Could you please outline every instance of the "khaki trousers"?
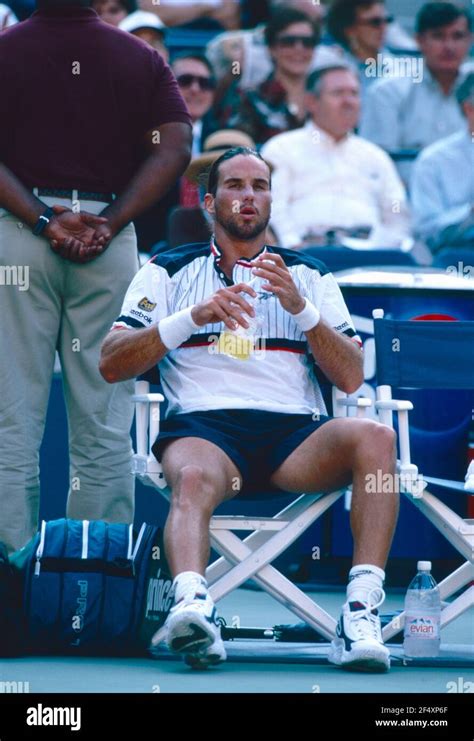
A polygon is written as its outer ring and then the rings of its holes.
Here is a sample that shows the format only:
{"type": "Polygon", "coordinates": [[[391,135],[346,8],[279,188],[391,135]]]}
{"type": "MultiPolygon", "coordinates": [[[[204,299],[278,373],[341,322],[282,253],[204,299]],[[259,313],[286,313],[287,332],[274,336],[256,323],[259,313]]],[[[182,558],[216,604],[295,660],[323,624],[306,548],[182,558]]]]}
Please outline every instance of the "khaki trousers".
{"type": "MultiPolygon", "coordinates": [[[[45,238],[34,236],[29,228],[4,209],[0,209],[0,540],[4,541],[10,551],[21,548],[37,531],[39,504],[39,451],[43,435],[56,349],[61,359],[63,386],[68,418],[70,465],[70,481],[66,516],[78,519],[103,519],[110,522],[132,522],[134,511],[134,485],[131,468],[132,381],[110,385],[101,378],[98,368],[101,343],[120,311],[124,295],[138,267],[135,229],[131,224],[114,238],[106,252],[90,263],[81,265],[66,261],[54,253],[45,238]]],[[[99,214],[106,205],[96,201],[82,201],[81,210],[99,214]]],[[[44,203],[72,207],[69,199],[43,197],[44,203]]]]}

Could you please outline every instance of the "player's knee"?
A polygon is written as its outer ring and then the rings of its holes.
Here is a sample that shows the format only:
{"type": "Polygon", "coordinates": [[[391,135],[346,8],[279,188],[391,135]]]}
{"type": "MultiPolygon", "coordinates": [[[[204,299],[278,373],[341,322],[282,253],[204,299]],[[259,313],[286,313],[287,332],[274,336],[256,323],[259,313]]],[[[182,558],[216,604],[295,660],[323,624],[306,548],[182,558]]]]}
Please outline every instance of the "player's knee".
{"type": "Polygon", "coordinates": [[[386,455],[390,456],[395,454],[396,446],[396,434],[394,430],[388,426],[372,420],[364,420],[358,435],[358,449],[366,456],[368,452],[372,455],[386,455]]]}
{"type": "Polygon", "coordinates": [[[172,505],[181,509],[190,509],[213,510],[216,491],[216,487],[208,472],[201,466],[193,464],[187,464],[182,467],[179,472],[173,490],[172,505]]]}

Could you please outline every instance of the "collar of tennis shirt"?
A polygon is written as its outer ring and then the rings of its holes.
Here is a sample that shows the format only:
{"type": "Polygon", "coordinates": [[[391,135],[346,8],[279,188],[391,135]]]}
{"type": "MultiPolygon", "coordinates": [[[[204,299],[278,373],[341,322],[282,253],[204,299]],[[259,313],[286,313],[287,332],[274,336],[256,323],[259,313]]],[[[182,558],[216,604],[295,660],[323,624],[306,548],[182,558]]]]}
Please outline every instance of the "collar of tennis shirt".
{"type": "MultiPolygon", "coordinates": [[[[210,242],[210,249],[211,253],[214,257],[214,268],[219,275],[228,285],[232,285],[233,283],[222,271],[219,264],[222,256],[222,250],[217,244],[213,235],[210,242]]],[[[251,266],[251,262],[260,255],[266,252],[272,252],[272,248],[270,246],[264,245],[256,254],[251,257],[243,256],[239,257],[235,263],[235,265],[239,265],[250,268],[251,266]]]]}

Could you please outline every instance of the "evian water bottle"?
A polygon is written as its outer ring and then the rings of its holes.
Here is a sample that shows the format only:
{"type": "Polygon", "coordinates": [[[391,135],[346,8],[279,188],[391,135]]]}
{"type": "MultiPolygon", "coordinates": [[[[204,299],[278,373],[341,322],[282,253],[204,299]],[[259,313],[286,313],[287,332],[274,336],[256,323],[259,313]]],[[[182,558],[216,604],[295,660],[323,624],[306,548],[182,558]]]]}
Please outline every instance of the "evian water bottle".
{"type": "Polygon", "coordinates": [[[431,573],[431,561],[419,561],[417,565],[418,573],[409,585],[406,595],[405,604],[404,652],[407,657],[435,657],[439,655],[440,641],[440,629],[441,603],[439,589],[431,573]]]}

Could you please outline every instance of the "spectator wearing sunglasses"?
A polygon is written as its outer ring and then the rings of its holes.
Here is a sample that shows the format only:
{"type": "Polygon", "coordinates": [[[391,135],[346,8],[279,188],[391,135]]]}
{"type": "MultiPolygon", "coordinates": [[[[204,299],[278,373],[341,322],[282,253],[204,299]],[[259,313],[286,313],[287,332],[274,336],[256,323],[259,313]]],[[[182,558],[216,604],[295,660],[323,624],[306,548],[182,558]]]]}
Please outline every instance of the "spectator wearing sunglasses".
{"type": "Polygon", "coordinates": [[[273,136],[302,126],[306,120],[305,93],[306,80],[309,73],[319,36],[315,26],[309,17],[300,11],[289,8],[282,8],[273,15],[265,30],[265,40],[273,61],[273,69],[268,78],[256,87],[241,92],[233,107],[234,113],[230,114],[225,122],[228,127],[242,129],[258,144],[262,144],[273,136]]]}
{"type": "Polygon", "coordinates": [[[212,66],[206,56],[196,52],[183,52],[173,58],[171,66],[177,80],[182,95],[187,105],[193,124],[193,155],[202,151],[202,143],[208,134],[216,128],[212,121],[211,110],[213,105],[215,92],[215,80],[212,66]]]}
{"type": "Polygon", "coordinates": [[[424,59],[414,61],[423,63],[421,79],[416,80],[413,75],[377,81],[369,90],[363,112],[360,131],[361,135],[389,151],[410,150],[414,153],[431,144],[464,128],[465,122],[456,98],[456,92],[472,65],[463,63],[472,43],[472,18],[468,10],[447,2],[428,2],[420,9],[416,21],[417,40],[424,59]]]}
{"type": "MultiPolygon", "coordinates": [[[[171,67],[176,77],[181,94],[185,101],[191,117],[193,132],[192,155],[196,156],[203,151],[203,144],[207,137],[218,128],[211,113],[215,92],[215,83],[212,65],[205,56],[193,51],[185,51],[174,57],[171,67]]],[[[167,239],[167,226],[169,214],[174,207],[196,208],[200,206],[199,188],[196,183],[184,176],[179,178],[163,199],[135,220],[139,250],[145,253],[150,252],[156,244],[167,239]]]]}
{"type": "Polygon", "coordinates": [[[385,59],[393,57],[392,53],[385,47],[387,29],[394,19],[387,11],[383,2],[375,2],[371,0],[334,0],[327,15],[327,28],[331,36],[339,45],[339,50],[342,55],[341,61],[354,67],[358,72],[361,85],[361,93],[363,98],[368,87],[377,77],[367,74],[369,60],[377,60],[379,53],[385,59]]]}

